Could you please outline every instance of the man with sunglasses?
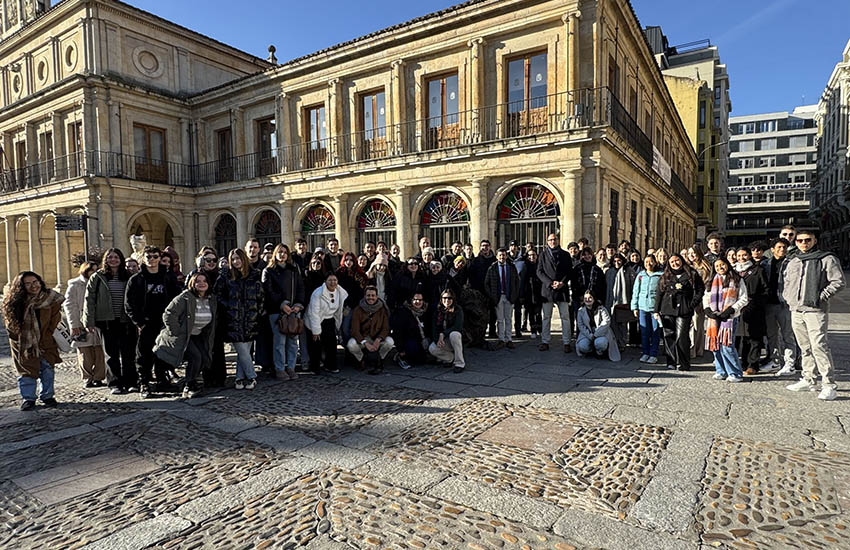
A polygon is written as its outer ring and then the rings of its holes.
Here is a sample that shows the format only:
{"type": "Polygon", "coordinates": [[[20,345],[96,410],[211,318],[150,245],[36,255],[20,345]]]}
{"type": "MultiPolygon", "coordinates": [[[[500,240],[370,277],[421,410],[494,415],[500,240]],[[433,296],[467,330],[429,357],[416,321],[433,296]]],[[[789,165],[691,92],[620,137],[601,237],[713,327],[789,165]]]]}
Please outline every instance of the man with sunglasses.
{"type": "Polygon", "coordinates": [[[816,391],[816,368],[822,379],[822,389],[817,398],[824,400],[834,400],[837,396],[833,362],[827,338],[829,300],[845,286],[842,268],[836,256],[831,253],[817,249],[817,239],[811,231],[801,230],[794,238],[800,253],[788,261],[784,276],[783,296],[791,311],[791,325],[801,352],[803,379],[786,387],[792,391],[816,391]]]}
{"type": "Polygon", "coordinates": [[[143,264],[139,273],[132,276],[128,281],[125,293],[125,310],[139,332],[136,351],[136,365],[140,389],[140,396],[144,399],[150,397],[153,392],[151,373],[153,368],[158,383],[163,384],[167,382],[168,365],[153,354],[153,345],[163,325],[163,312],[170,302],[179,292],[177,281],[173,274],[160,268],[161,250],[151,245],[144,247],[143,256],[143,264]]]}
{"type": "Polygon", "coordinates": [[[800,251],[796,245],[796,228],[792,225],[784,225],[780,230],[779,237],[787,240],[790,244],[786,252],[787,257],[790,259],[794,257],[800,251]]]}

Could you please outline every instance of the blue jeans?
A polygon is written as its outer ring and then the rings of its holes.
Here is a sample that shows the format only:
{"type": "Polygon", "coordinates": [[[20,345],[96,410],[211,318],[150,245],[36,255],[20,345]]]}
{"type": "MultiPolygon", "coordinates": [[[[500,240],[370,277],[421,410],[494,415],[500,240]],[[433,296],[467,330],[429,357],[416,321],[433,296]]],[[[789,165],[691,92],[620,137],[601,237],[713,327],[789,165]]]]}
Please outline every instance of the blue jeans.
{"type": "Polygon", "coordinates": [[[288,336],[280,333],[276,323],[281,314],[270,314],[269,319],[273,335],[273,352],[274,366],[276,371],[282,372],[286,367],[294,369],[297,357],[298,349],[298,336],[288,336]]]}
{"type": "MultiPolygon", "coordinates": [[[[39,396],[42,401],[54,397],[54,368],[47,360],[42,360],[40,368],[39,378],[41,382],[41,392],[39,396]]],[[[18,387],[23,400],[30,401],[36,401],[37,380],[30,377],[20,376],[18,379],[18,387]]]]}
{"type": "Polygon", "coordinates": [[[742,377],[743,375],[738,354],[733,344],[732,346],[720,346],[719,350],[713,352],[715,369],[716,373],[727,376],[732,375],[738,377],[742,377]]]}
{"type": "Polygon", "coordinates": [[[657,358],[661,332],[660,327],[660,323],[653,317],[653,313],[649,311],[639,310],[639,320],[642,344],[642,354],[657,358]]]}
{"type": "Polygon", "coordinates": [[[251,348],[252,342],[231,342],[236,351],[237,355],[236,376],[236,380],[248,380],[256,378],[253,359],[251,355],[251,348]]]}

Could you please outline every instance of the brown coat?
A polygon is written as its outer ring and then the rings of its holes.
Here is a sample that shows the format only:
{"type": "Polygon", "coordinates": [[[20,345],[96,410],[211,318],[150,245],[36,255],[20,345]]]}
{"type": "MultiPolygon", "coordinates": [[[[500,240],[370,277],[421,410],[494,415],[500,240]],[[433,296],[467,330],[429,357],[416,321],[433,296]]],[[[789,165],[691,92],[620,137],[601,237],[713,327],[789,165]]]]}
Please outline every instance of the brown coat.
{"type": "Polygon", "coordinates": [[[19,347],[19,339],[17,334],[9,333],[9,340],[13,362],[19,376],[34,378],[39,378],[41,367],[41,359],[45,360],[53,366],[62,362],[53,334],[61,319],[61,301],[49,307],[37,310],[39,317],[41,331],[40,338],[40,346],[42,353],[40,357],[34,357],[23,359],[22,352],[19,347]]]}
{"type": "Polygon", "coordinates": [[[370,339],[374,340],[378,338],[385,339],[389,333],[389,318],[386,307],[382,307],[369,318],[369,314],[367,313],[358,305],[354,310],[352,315],[351,330],[351,335],[357,343],[365,339],[370,339]]]}

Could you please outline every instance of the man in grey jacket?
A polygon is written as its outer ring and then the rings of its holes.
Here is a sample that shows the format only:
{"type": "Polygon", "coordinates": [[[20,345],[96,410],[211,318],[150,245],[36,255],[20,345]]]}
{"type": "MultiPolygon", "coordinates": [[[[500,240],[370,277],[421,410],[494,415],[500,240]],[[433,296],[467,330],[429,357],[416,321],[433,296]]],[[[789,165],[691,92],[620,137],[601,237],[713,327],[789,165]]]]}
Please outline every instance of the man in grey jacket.
{"type": "Polygon", "coordinates": [[[816,367],[822,378],[822,389],[817,398],[824,400],[836,399],[836,388],[833,362],[827,339],[829,300],[846,285],[839,260],[832,254],[817,249],[817,240],[813,232],[804,230],[797,233],[795,241],[800,253],[788,261],[784,276],[783,298],[790,308],[793,331],[801,350],[803,376],[801,380],[786,387],[792,391],[816,391],[816,367]]]}

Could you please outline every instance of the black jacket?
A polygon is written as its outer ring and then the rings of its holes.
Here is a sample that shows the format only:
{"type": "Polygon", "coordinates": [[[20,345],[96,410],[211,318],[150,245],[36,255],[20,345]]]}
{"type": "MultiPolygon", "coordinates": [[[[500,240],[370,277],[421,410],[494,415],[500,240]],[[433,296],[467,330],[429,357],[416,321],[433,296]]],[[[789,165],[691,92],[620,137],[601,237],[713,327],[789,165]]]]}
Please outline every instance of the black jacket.
{"type": "Polygon", "coordinates": [[[279,314],[281,305],[287,301],[289,306],[300,305],[305,306],[305,298],[304,283],[298,265],[293,264],[279,264],[272,268],[267,267],[262,273],[262,280],[265,297],[266,310],[270,315],[279,314]]]}
{"type": "Polygon", "coordinates": [[[486,294],[485,287],[485,278],[490,265],[496,261],[496,254],[492,253],[488,256],[484,256],[480,254],[473,259],[469,263],[468,269],[470,286],[474,289],[486,294]]]}
{"type": "Polygon", "coordinates": [[[307,270],[312,257],[312,253],[308,251],[302,256],[296,252],[292,253],[292,260],[293,264],[297,267],[299,271],[302,276],[307,270]]]}
{"type": "Polygon", "coordinates": [[[303,303],[306,309],[312,295],[313,291],[324,283],[326,276],[323,271],[307,271],[303,279],[305,300],[303,303]]]}
{"type": "MultiPolygon", "coordinates": [[[[572,257],[568,253],[559,247],[554,249],[546,246],[539,256],[536,269],[536,275],[541,282],[541,297],[544,302],[566,302],[570,300],[569,285],[573,275],[572,257]],[[551,284],[555,281],[559,281],[565,284],[558,290],[552,289],[551,284]]],[[[529,271],[531,267],[526,267],[525,271],[529,271]]]]}
{"type": "Polygon", "coordinates": [[[543,303],[542,290],[543,283],[537,274],[537,270],[539,261],[535,263],[526,260],[526,267],[520,277],[520,290],[522,303],[526,306],[539,306],[543,303]]]}
{"type": "Polygon", "coordinates": [[[395,305],[400,305],[409,300],[417,292],[421,292],[424,296],[427,291],[425,278],[417,269],[416,278],[412,277],[410,271],[406,270],[394,279],[393,288],[393,298],[395,305]]]}
{"type": "Polygon", "coordinates": [[[145,325],[152,321],[157,324],[161,324],[163,313],[171,300],[180,293],[179,285],[173,273],[160,269],[155,274],[148,271],[147,266],[141,265],[141,271],[130,277],[125,290],[125,311],[135,325],[140,326],[145,325]]]}
{"type": "MultiPolygon", "coordinates": [[[[430,274],[426,279],[426,294],[424,298],[427,303],[432,304],[439,303],[439,297],[447,288],[451,288],[451,281],[446,271],[442,270],[436,275],[430,274]]],[[[456,292],[454,292],[456,296],[460,295],[456,292]]]]}
{"type": "MultiPolygon", "coordinates": [[[[493,304],[497,304],[501,297],[501,282],[500,265],[498,261],[491,264],[485,277],[485,288],[487,295],[493,304]]],[[[507,300],[512,304],[516,303],[520,295],[520,280],[515,265],[507,260],[505,266],[508,290],[507,300]]]]}
{"type": "Polygon", "coordinates": [[[741,312],[743,326],[738,335],[745,335],[751,338],[763,338],[766,334],[765,306],[768,298],[768,284],[763,266],[759,264],[755,264],[748,269],[738,274],[742,277],[747,289],[748,302],[741,312]]]}
{"type": "Polygon", "coordinates": [[[224,321],[225,340],[229,342],[247,342],[255,340],[259,331],[259,322],[264,305],[264,293],[260,272],[253,268],[245,278],[231,279],[229,270],[223,269],[216,284],[215,293],[220,306],[218,311],[224,321]]]}
{"type": "MultiPolygon", "coordinates": [[[[582,304],[584,295],[586,291],[590,290],[598,301],[604,301],[607,293],[607,285],[605,274],[596,264],[595,260],[590,262],[580,262],[572,271],[572,275],[570,284],[573,301],[574,304],[582,304]]],[[[540,264],[544,256],[541,254],[540,264]]],[[[538,266],[538,272],[541,270],[538,266]]]]}
{"type": "Polygon", "coordinates": [[[691,271],[689,276],[687,270],[683,270],[679,275],[674,274],[673,280],[667,283],[663,274],[657,288],[654,312],[666,316],[683,317],[690,318],[693,314],[697,304],[701,303],[705,289],[703,281],[696,271],[691,271]]]}

